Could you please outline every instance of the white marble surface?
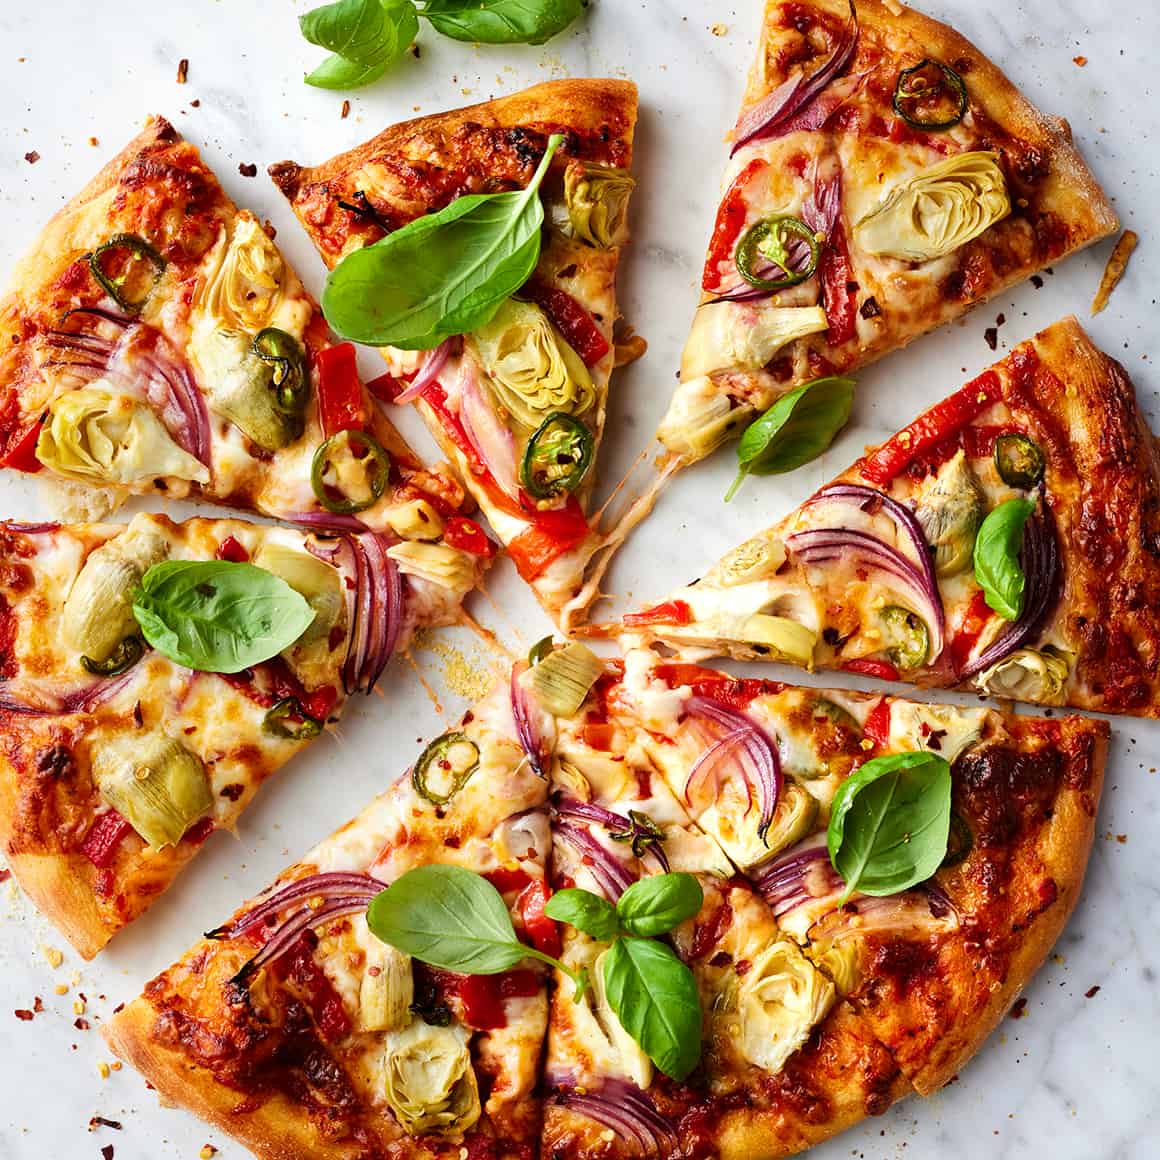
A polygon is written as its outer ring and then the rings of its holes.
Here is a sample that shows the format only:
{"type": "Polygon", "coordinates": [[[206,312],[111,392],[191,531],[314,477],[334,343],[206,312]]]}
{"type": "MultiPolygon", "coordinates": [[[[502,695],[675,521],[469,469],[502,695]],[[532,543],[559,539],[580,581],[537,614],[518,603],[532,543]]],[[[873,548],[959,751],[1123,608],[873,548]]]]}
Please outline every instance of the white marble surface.
{"type": "MultiPolygon", "coordinates": [[[[724,156],[720,135],[734,115],[759,18],[759,0],[703,5],[690,0],[596,0],[580,26],[542,49],[474,49],[422,34],[422,55],[352,100],[351,116],[340,121],[341,96],[308,89],[299,80],[320,54],[298,38],[295,14],[309,5],[238,0],[0,0],[0,266],[6,271],[45,219],[130,137],[148,112],[164,113],[205,152],[234,198],[277,224],[280,242],[313,289],[320,288],[321,266],[263,171],[276,159],[318,161],[404,116],[501,94],[546,77],[607,73],[633,77],[642,88],[636,235],[621,287],[625,315],[650,342],[649,355],[617,379],[603,463],[605,483],[615,480],[648,442],[672,386],[724,156]],[[190,59],[188,85],[174,84],[181,57],[190,59]],[[238,175],[247,161],[259,165],[255,180],[238,175]]],[[[66,950],[63,965],[51,970],[43,948],[65,946],[9,885],[0,889],[0,1152],[2,1160],[95,1160],[112,1143],[117,1160],[192,1158],[210,1141],[230,1160],[243,1151],[185,1114],[164,1110],[128,1070],[100,1079],[97,1065],[111,1058],[95,1030],[103,1017],[294,856],[352,814],[440,728],[439,713],[402,662],[397,662],[383,698],[364,706],[264,793],[234,840],[217,836],[164,901],[90,966],[66,950]],[[90,1030],[76,1030],[73,1003],[84,992],[90,1030]],[[94,1114],[122,1121],[123,1131],[87,1129],[94,1114]],[[30,1023],[13,1018],[37,996],[45,1007],[30,1023]]],[[[1085,895],[1053,958],[1028,989],[1025,1018],[1005,1023],[955,1083],[930,1101],[905,1103],[815,1152],[825,1160],[855,1156],[1081,1160],[1150,1160],[1160,1154],[1157,957],[1160,953],[1160,894],[1153,877],[1160,795],[1159,726],[1119,722],[1085,895]]],[[[923,0],[997,59],[1040,107],[1067,116],[1087,158],[1142,241],[1126,281],[1091,328],[1096,339],[1127,363],[1150,414],[1160,418],[1160,377],[1150,351],[1155,319],[1153,240],[1160,231],[1160,150],[1155,61],[1160,13],[1142,0],[974,0],[923,0]]],[[[729,508],[719,502],[734,468],[729,451],[677,480],[613,567],[608,586],[619,606],[652,599],[694,575],[722,550],[780,514],[858,452],[992,360],[982,334],[1002,311],[1001,350],[1070,310],[1085,316],[1107,253],[1107,246],[1061,266],[1039,291],[1029,285],[863,375],[853,424],[825,459],[790,477],[751,481],[729,508]]],[[[504,563],[473,610],[514,646],[538,638],[548,627],[504,563]]],[[[0,513],[30,519],[44,511],[36,487],[0,478],[0,513]]],[[[443,662],[428,651],[415,659],[437,685],[443,662]]],[[[432,446],[409,413],[399,423],[422,449],[432,446]]],[[[442,696],[446,718],[457,716],[464,701],[451,691],[442,696]]],[[[482,649],[464,634],[454,642],[480,660],[482,649]]]]}

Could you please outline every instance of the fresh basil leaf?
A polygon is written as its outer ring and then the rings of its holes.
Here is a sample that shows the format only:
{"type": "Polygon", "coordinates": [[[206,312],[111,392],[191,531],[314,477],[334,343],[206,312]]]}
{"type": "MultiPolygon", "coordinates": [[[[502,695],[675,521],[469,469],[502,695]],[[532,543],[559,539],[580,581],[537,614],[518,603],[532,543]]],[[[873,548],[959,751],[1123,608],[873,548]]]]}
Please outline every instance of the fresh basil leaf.
{"type": "Polygon", "coordinates": [[[604,898],[581,888],[571,888],[555,892],[545,905],[545,914],[556,921],[565,922],[603,943],[612,941],[621,930],[616,908],[604,898]]]}
{"type": "Polygon", "coordinates": [[[897,894],[933,876],[947,853],[951,807],[951,777],[949,763],[939,755],[925,751],[888,755],[870,760],[842,784],[834,798],[826,841],[832,865],[847,885],[840,901],[844,902],[857,890],[872,897],[897,894]]]}
{"type": "Polygon", "coordinates": [[[1025,523],[1035,509],[1035,500],[1011,498],[992,510],[983,521],[977,534],[973,555],[975,576],[982,588],[987,605],[1008,620],[1017,620],[1023,611],[1025,578],[1019,559],[1025,523]]]}
{"type": "Polygon", "coordinates": [[[334,329],[345,338],[373,345],[390,345],[405,349],[431,349],[450,336],[470,332],[488,322],[502,303],[524,284],[538,262],[544,214],[538,191],[552,157],[564,139],[558,134],[550,137],[542,161],[526,189],[499,194],[462,196],[438,212],[417,219],[374,244],[348,254],[330,274],[323,295],[324,314],[334,329]]]}
{"type": "Polygon", "coordinates": [[[319,87],[339,90],[357,88],[378,78],[406,51],[418,32],[418,18],[412,0],[339,0],[334,3],[311,10],[300,18],[300,30],[307,41],[329,50],[333,54],[305,78],[306,83],[319,87]]]}
{"type": "Polygon", "coordinates": [[[692,972],[666,944],[648,939],[624,937],[614,942],[603,960],[603,979],[607,1000],[624,1028],[663,1073],[677,1081],[683,1080],[696,1067],[701,1053],[702,1013],[697,985],[692,972]]]}
{"type": "Polygon", "coordinates": [[[855,385],[854,380],[838,377],[826,377],[809,382],[783,396],[747,428],[738,445],[739,472],[724,499],[729,502],[748,475],[770,475],[791,471],[814,459],[828,448],[849,419],[855,385]]]}
{"type": "Polygon", "coordinates": [[[153,648],[179,664],[204,672],[235,673],[269,659],[294,643],[311,624],[315,615],[308,602],[285,582],[268,571],[250,564],[221,561],[167,561],[148,568],[133,599],[133,612],[146,640],[153,648]]]}
{"type": "Polygon", "coordinates": [[[630,933],[645,938],[651,938],[667,933],[682,922],[696,915],[703,904],[702,888],[694,876],[686,873],[666,873],[640,879],[625,890],[616,904],[616,912],[624,929],[630,933]]]}
{"type": "Polygon", "coordinates": [[[496,44],[519,43],[539,45],[561,32],[577,19],[586,6],[588,0],[427,0],[422,13],[437,31],[451,38],[463,41],[496,44]]]}

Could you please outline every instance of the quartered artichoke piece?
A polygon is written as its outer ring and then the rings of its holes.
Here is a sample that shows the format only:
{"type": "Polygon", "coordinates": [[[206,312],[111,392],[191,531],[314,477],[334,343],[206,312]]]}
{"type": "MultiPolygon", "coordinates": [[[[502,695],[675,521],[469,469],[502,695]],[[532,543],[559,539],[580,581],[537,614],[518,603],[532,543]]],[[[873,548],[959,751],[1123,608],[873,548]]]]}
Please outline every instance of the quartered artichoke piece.
{"type": "Polygon", "coordinates": [[[566,231],[578,240],[601,249],[613,248],[624,244],[628,237],[628,204],[636,182],[627,170],[572,160],[565,171],[564,188],[568,219],[566,231]]]}
{"type": "Polygon", "coordinates": [[[197,304],[224,326],[254,332],[269,325],[282,300],[285,264],[278,250],[256,219],[243,211],[238,216],[225,255],[197,304]]]}
{"type": "Polygon", "coordinates": [[[170,544],[151,516],[140,514],[134,518],[125,530],[89,555],[75,580],[63,607],[60,620],[61,640],[67,648],[98,663],[107,661],[127,637],[137,635],[138,627],[132,611],[132,596],[146,570],[169,556],[170,544]]]}
{"type": "Polygon", "coordinates": [[[778,351],[795,340],[827,330],[829,324],[822,306],[782,306],[759,303],[716,302],[703,305],[698,309],[682,358],[682,379],[691,379],[727,370],[757,370],[766,366],[778,351]]]}
{"type": "Polygon", "coordinates": [[[478,557],[442,543],[429,543],[415,540],[402,542],[389,548],[387,554],[398,564],[400,571],[456,592],[466,592],[474,585],[478,557]]]}
{"type": "Polygon", "coordinates": [[[210,407],[237,427],[255,444],[267,451],[276,451],[294,441],[303,432],[302,415],[279,410],[273,383],[274,367],[254,353],[252,336],[240,330],[218,329],[196,331],[190,346],[198,364],[210,407]]]}
{"type": "Polygon", "coordinates": [[[564,412],[573,416],[583,415],[594,405],[596,393],[588,368],[556,329],[540,307],[531,302],[509,299],[500,308],[491,321],[472,336],[481,361],[488,374],[488,384],[504,408],[524,427],[535,431],[552,412],[564,412]]]}
{"type": "Polygon", "coordinates": [[[818,801],[803,787],[791,781],[787,781],[783,784],[776,806],[773,819],[765,837],[768,854],[773,856],[795,844],[812,832],[818,811],[818,801]]]}
{"type": "Polygon", "coordinates": [[[845,997],[856,989],[860,981],[856,942],[815,942],[805,949],[805,955],[833,982],[839,996],[845,997]]]}
{"type": "Polygon", "coordinates": [[[387,1033],[384,1046],[385,1058],[383,1069],[384,1096],[403,1129],[412,1134],[464,1132],[477,1122],[481,1111],[478,1087],[469,1050],[470,1032],[462,1025],[434,1026],[416,1018],[404,1029],[387,1033]]]}
{"type": "Polygon", "coordinates": [[[857,244],[870,254],[909,261],[922,262],[947,255],[975,238],[1010,213],[1011,205],[1002,168],[996,153],[974,151],[948,157],[894,188],[884,200],[855,226],[854,234],[857,244]]]}
{"type": "Polygon", "coordinates": [[[173,440],[152,409],[134,397],[112,391],[99,379],[91,385],[61,394],[49,404],[48,416],[38,438],[35,457],[50,470],[69,478],[96,484],[128,484],[163,476],[205,483],[211,478],[208,469],[173,440]]]}
{"type": "Polygon", "coordinates": [[[411,957],[393,947],[368,932],[361,941],[366,957],[359,999],[358,1028],[369,1033],[399,1031],[407,1027],[414,1017],[411,1011],[411,1005],[414,999],[414,988],[411,957]]]}
{"type": "Polygon", "coordinates": [[[592,686],[604,670],[604,663],[587,647],[577,642],[572,642],[550,652],[531,669],[524,679],[529,683],[543,709],[554,716],[570,718],[579,710],[592,686]]]}
{"type": "Polygon", "coordinates": [[[1047,704],[1058,704],[1062,702],[1066,683],[1070,673],[1071,657],[1066,653],[1049,645],[1039,651],[1028,648],[1018,649],[980,674],[977,680],[979,688],[992,696],[1030,701],[1047,704]]]}
{"type": "Polygon", "coordinates": [[[213,798],[201,760],[177,741],[159,730],[143,730],[112,738],[95,740],[91,754],[91,773],[102,798],[127,820],[148,845],[156,849],[177,843],[189,828],[213,806],[213,798]]]}
{"type": "Polygon", "coordinates": [[[673,454],[693,462],[710,454],[728,439],[731,432],[739,427],[753,411],[747,407],[734,407],[728,395],[721,391],[707,375],[685,378],[677,387],[656,436],[673,454]]]}
{"type": "Polygon", "coordinates": [[[812,670],[814,650],[818,635],[808,627],[791,618],[763,613],[754,613],[744,620],[736,639],[754,646],[772,659],[784,660],[812,670]]]}
{"type": "Polygon", "coordinates": [[[731,586],[773,576],[786,560],[786,550],[780,541],[759,535],[743,543],[720,560],[716,570],[719,574],[721,586],[731,586]]]}
{"type": "Polygon", "coordinates": [[[260,546],[253,559],[254,564],[280,578],[306,600],[315,614],[314,620],[295,643],[294,647],[307,645],[317,640],[327,639],[331,631],[342,619],[345,609],[342,579],[337,569],[312,555],[276,542],[266,541],[260,546]]]}
{"type": "Polygon", "coordinates": [[[935,572],[940,577],[954,576],[971,567],[976,535],[986,512],[985,497],[964,453],[961,449],[944,464],[919,495],[915,515],[934,554],[935,572]]]}
{"type": "Polygon", "coordinates": [[[739,1020],[738,1049],[747,1060],[771,1074],[777,1074],[791,1055],[803,1045],[814,1026],[826,1016],[836,1000],[835,985],[805,957],[797,946],[787,940],[778,940],[757,956],[748,972],[742,977],[737,993],[737,1012],[739,1020]]]}
{"type": "Polygon", "coordinates": [[[953,763],[958,755],[981,738],[988,711],[982,708],[961,708],[949,705],[923,704],[902,700],[894,701],[891,708],[889,745],[893,750],[912,751],[934,750],[949,763],[953,763]]]}

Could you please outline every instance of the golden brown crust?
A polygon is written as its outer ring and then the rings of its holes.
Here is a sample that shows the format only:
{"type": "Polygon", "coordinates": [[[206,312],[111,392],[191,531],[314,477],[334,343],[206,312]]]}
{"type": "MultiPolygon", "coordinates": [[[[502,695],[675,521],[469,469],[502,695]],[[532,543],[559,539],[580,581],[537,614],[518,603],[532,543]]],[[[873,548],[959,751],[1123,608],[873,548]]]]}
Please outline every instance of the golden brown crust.
{"type": "Polygon", "coordinates": [[[118,928],[106,921],[92,889],[92,868],[81,855],[41,854],[8,854],[8,864],[21,888],[45,918],[63,934],[84,959],[90,960],[101,951],[118,928]]]}

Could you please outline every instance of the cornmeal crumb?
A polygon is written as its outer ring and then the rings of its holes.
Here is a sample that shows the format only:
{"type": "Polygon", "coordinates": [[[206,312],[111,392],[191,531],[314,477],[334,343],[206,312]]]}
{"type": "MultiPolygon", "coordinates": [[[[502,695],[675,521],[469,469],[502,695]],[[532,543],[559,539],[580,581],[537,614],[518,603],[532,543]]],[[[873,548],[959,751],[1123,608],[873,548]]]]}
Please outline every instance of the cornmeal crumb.
{"type": "Polygon", "coordinates": [[[99,1074],[102,1079],[108,1079],[110,1075],[110,1067],[108,1063],[102,1061],[98,1063],[97,1068],[99,1074]]]}
{"type": "Polygon", "coordinates": [[[727,25],[722,22],[717,22],[710,26],[710,30],[713,35],[719,37],[724,36],[727,31],[727,25]]]}
{"type": "Polygon", "coordinates": [[[54,947],[46,946],[41,948],[44,956],[52,969],[56,969],[62,964],[64,956],[61,951],[54,947]]]}
{"type": "Polygon", "coordinates": [[[199,1153],[200,1160],[211,1160],[217,1153],[217,1148],[211,1144],[207,1144],[202,1147],[199,1153]]]}
{"type": "Polygon", "coordinates": [[[874,747],[874,742],[868,738],[863,738],[860,742],[860,746],[863,750],[868,751],[874,747]]]}
{"type": "Polygon", "coordinates": [[[85,1000],[79,998],[73,1001],[73,1010],[76,1015],[84,1015],[86,1008],[85,1000]]]}
{"type": "Polygon", "coordinates": [[[54,991],[58,996],[62,996],[68,993],[69,989],[69,985],[66,983],[62,983],[55,986],[54,991]]]}

